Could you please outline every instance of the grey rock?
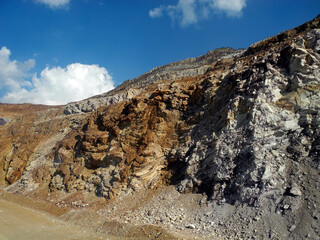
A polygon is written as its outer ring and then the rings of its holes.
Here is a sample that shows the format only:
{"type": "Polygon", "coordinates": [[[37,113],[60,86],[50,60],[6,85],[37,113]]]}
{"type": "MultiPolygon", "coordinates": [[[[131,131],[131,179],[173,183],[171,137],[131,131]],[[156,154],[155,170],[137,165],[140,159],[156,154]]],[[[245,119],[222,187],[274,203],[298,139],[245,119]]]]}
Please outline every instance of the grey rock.
{"type": "Polygon", "coordinates": [[[64,113],[67,115],[74,114],[91,112],[97,109],[101,106],[106,106],[118,103],[124,101],[129,101],[141,92],[141,89],[136,89],[132,88],[124,92],[115,93],[111,92],[103,94],[102,95],[93,97],[82,101],[70,103],[65,106],[64,113]]]}
{"type": "Polygon", "coordinates": [[[290,189],[290,194],[294,196],[301,196],[302,195],[301,191],[297,185],[293,185],[290,189]]]}
{"type": "Polygon", "coordinates": [[[292,232],[296,229],[296,225],[291,225],[288,230],[290,231],[288,232],[292,232]]]}
{"type": "Polygon", "coordinates": [[[11,118],[0,118],[0,126],[2,126],[6,124],[12,120],[11,118]]]}

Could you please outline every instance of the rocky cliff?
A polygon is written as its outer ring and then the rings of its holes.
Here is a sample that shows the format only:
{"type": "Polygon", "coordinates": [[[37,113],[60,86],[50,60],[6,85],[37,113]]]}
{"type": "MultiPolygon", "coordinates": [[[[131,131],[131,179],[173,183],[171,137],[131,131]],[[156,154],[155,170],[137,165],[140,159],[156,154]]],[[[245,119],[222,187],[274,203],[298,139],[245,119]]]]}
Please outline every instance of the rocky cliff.
{"type": "Polygon", "coordinates": [[[296,28],[254,44],[244,51],[226,48],[212,51],[201,57],[166,65],[125,83],[113,91],[81,102],[59,107],[34,107],[26,114],[1,106],[0,117],[4,120],[0,127],[1,161],[3,167],[1,171],[2,184],[9,185],[6,190],[23,194],[51,194],[57,196],[53,201],[61,200],[63,196],[93,195],[106,201],[113,209],[104,215],[121,222],[128,221],[160,225],[170,230],[210,239],[241,239],[320,239],[319,185],[320,163],[320,111],[320,15],[313,20],[296,28]],[[114,206],[126,206],[120,210],[114,206]]]}
{"type": "Polygon", "coordinates": [[[236,50],[231,48],[220,48],[215,50],[210,51],[204,55],[196,58],[191,58],[168,64],[163,66],[157,67],[146,73],[136,78],[126,81],[112,91],[82,101],[70,103],[65,107],[64,114],[73,114],[83,112],[90,112],[97,109],[98,107],[118,103],[122,101],[130,100],[137,95],[149,85],[156,83],[161,83],[161,81],[173,81],[182,78],[203,75],[208,69],[212,63],[222,58],[235,56],[245,51],[241,49],[236,50]]]}

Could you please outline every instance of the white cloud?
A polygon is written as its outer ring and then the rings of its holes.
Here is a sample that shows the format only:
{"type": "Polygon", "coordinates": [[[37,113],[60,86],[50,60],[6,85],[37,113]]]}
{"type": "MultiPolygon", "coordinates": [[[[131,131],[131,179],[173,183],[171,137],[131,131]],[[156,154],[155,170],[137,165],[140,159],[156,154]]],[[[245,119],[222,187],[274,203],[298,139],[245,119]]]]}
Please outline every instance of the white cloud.
{"type": "Polygon", "coordinates": [[[168,5],[167,9],[169,16],[174,20],[172,21],[178,20],[182,26],[186,26],[197,22],[198,21],[197,16],[195,11],[196,9],[196,0],[179,0],[178,4],[176,5],[168,5]]]}
{"type": "Polygon", "coordinates": [[[242,10],[246,5],[246,0],[212,0],[213,8],[220,10],[224,12],[229,16],[238,16],[240,15],[242,10]]]}
{"type": "Polygon", "coordinates": [[[4,96],[0,98],[0,102],[13,103],[24,103],[47,104],[51,105],[64,104],[73,101],[82,100],[89,97],[106,92],[114,88],[112,78],[106,69],[97,65],[86,65],[78,63],[70,64],[66,68],[56,67],[51,68],[47,67],[42,71],[39,77],[35,74],[34,74],[31,82],[24,79],[30,75],[29,70],[34,67],[35,61],[32,59],[22,63],[15,61],[9,61],[10,50],[4,47],[0,51],[0,90],[2,86],[6,86],[10,89],[4,96]]]}
{"type": "Polygon", "coordinates": [[[36,0],[36,2],[44,4],[50,7],[51,8],[55,9],[56,8],[60,8],[68,5],[70,1],[71,0],[36,0]]]}
{"type": "Polygon", "coordinates": [[[8,88],[9,90],[13,90],[21,86],[31,86],[30,82],[29,82],[24,79],[32,75],[28,71],[33,68],[35,65],[35,61],[34,59],[30,59],[24,62],[20,62],[15,60],[11,61],[10,58],[11,52],[7,47],[3,46],[0,51],[0,90],[4,88],[8,88]]]}
{"type": "Polygon", "coordinates": [[[149,15],[152,19],[153,18],[161,17],[163,14],[164,7],[163,6],[159,6],[161,7],[155,8],[154,9],[149,11],[149,15]]]}
{"type": "Polygon", "coordinates": [[[225,13],[229,17],[238,17],[242,15],[242,10],[246,5],[246,0],[178,0],[178,3],[175,5],[161,6],[149,11],[149,16],[153,18],[163,16],[163,13],[167,13],[173,22],[178,21],[181,26],[186,26],[197,23],[200,20],[208,18],[211,12],[217,13],[220,12],[225,13]]]}

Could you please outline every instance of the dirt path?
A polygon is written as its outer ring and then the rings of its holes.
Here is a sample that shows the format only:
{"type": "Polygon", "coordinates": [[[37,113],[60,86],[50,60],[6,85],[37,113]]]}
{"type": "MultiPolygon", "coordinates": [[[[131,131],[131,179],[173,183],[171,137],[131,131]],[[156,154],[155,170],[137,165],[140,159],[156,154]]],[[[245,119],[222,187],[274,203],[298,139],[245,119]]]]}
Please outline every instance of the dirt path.
{"type": "Polygon", "coordinates": [[[101,239],[96,236],[92,233],[89,233],[77,227],[58,220],[46,214],[30,209],[26,208],[10,202],[0,199],[0,240],[38,240],[43,239],[58,240],[62,239],[71,240],[79,240],[86,239],[91,240],[101,239]]]}

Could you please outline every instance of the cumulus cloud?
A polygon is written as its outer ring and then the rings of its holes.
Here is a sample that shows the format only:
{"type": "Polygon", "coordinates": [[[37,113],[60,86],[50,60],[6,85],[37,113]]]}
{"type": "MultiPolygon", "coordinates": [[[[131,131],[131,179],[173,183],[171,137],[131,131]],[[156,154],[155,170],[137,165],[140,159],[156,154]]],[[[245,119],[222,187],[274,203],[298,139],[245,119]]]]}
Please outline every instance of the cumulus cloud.
{"type": "Polygon", "coordinates": [[[32,75],[28,72],[35,66],[35,61],[34,59],[30,59],[24,62],[20,62],[15,60],[11,61],[10,58],[11,52],[7,47],[3,46],[0,51],[0,90],[6,88],[10,89],[8,90],[13,90],[21,86],[31,86],[30,82],[29,82],[24,79],[31,76],[32,75]]]}
{"type": "Polygon", "coordinates": [[[165,12],[172,20],[174,22],[178,21],[181,26],[186,26],[197,23],[199,20],[206,19],[212,12],[217,13],[225,13],[229,17],[240,17],[242,13],[242,9],[246,6],[246,0],[178,0],[178,3],[175,5],[161,6],[149,11],[149,16],[153,18],[162,17],[165,12]]]}
{"type": "Polygon", "coordinates": [[[68,5],[70,1],[71,0],[36,0],[36,2],[44,4],[54,9],[63,7],[68,5]]]}
{"type": "Polygon", "coordinates": [[[23,63],[20,63],[16,61],[9,61],[10,52],[7,48],[3,47],[0,52],[0,80],[1,86],[8,86],[9,89],[5,95],[0,98],[0,102],[13,103],[29,103],[55,105],[68,103],[74,101],[82,100],[89,97],[106,92],[114,88],[114,84],[108,71],[104,68],[97,65],[86,65],[78,63],[70,64],[66,68],[56,67],[51,68],[47,67],[41,72],[40,76],[34,73],[30,82],[25,79],[31,74],[27,72],[35,65],[35,60],[29,60],[23,63]]]}

